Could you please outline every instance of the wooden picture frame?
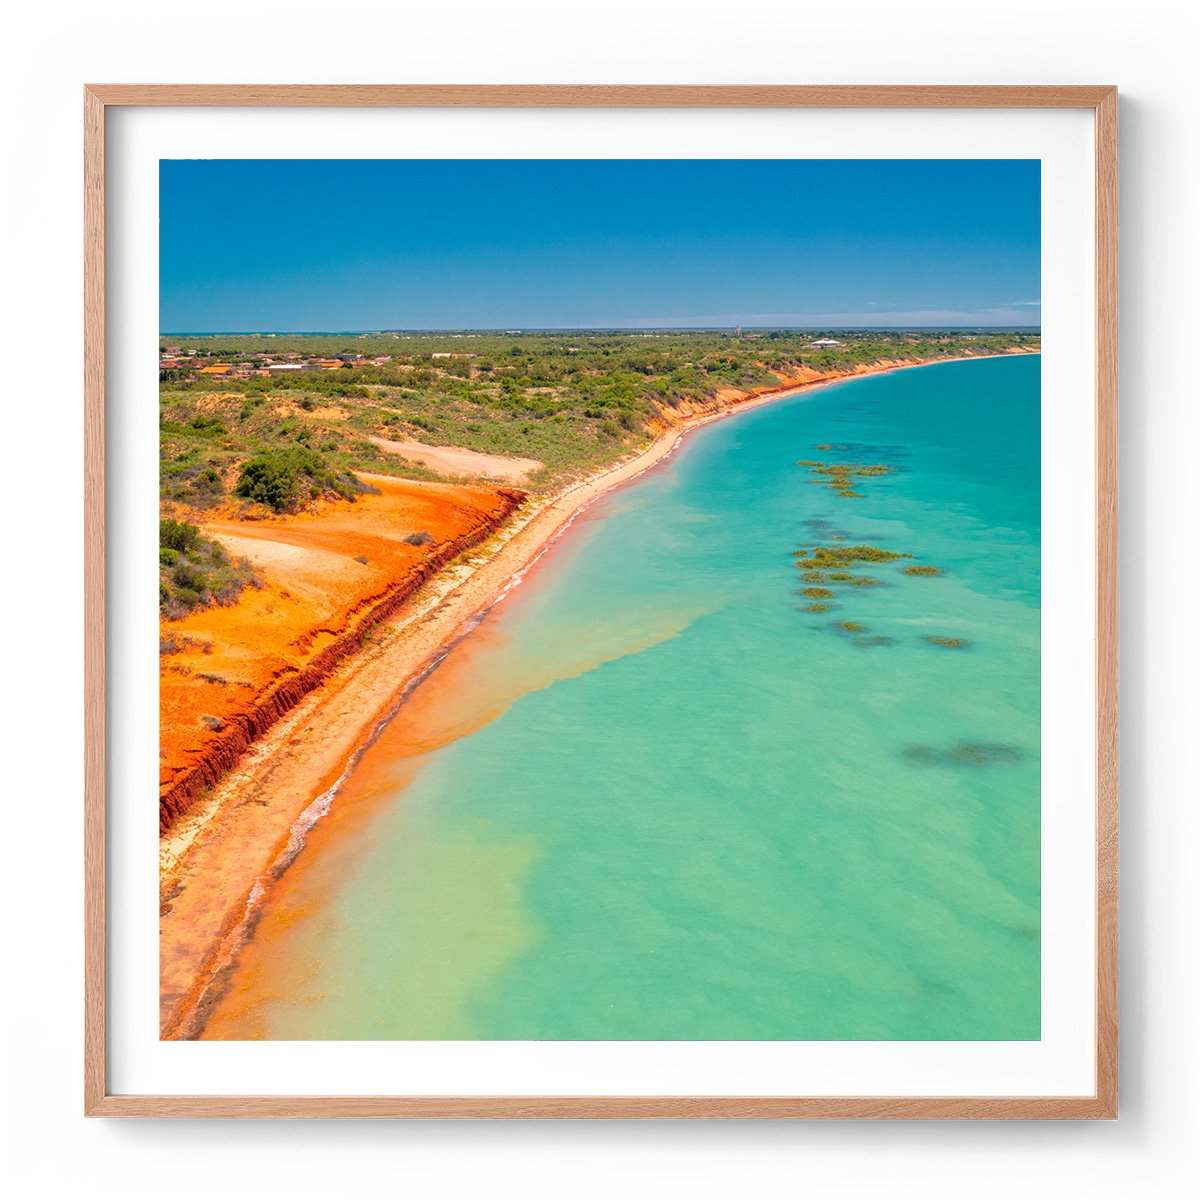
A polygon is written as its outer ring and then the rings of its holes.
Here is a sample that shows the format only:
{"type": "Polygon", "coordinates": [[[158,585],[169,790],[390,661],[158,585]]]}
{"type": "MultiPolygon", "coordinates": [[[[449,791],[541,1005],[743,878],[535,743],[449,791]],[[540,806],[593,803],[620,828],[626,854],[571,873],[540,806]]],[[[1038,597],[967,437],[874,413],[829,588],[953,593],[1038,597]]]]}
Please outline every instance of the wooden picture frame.
{"type": "Polygon", "coordinates": [[[1115,1118],[1117,1103],[1117,92],[1110,86],[737,86],[731,87],[637,86],[89,85],[84,89],[85,265],[85,675],[85,1113],[92,1116],[229,1117],[819,1118],[1044,1119],[1115,1118]],[[1097,564],[1095,875],[1096,879],[1095,1094],[1069,1097],[587,1096],[225,1096],[112,1094],[107,1083],[106,879],[105,320],[105,120],[108,109],[130,106],[547,107],[582,108],[854,108],[1087,109],[1093,113],[1095,137],[1096,532],[1097,564]]]}

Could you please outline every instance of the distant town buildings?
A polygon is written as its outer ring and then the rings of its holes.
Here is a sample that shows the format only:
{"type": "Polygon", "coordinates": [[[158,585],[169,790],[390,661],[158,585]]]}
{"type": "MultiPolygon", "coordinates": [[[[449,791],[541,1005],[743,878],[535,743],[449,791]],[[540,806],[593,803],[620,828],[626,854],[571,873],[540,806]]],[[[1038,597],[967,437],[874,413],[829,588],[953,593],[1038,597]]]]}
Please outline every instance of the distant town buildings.
{"type": "MultiPolygon", "coordinates": [[[[397,362],[393,355],[377,355],[368,357],[358,353],[341,353],[325,357],[305,356],[295,352],[261,352],[239,356],[240,361],[217,360],[211,354],[197,353],[179,345],[160,348],[159,367],[160,379],[184,379],[195,377],[214,379],[241,379],[277,377],[306,371],[316,372],[381,366],[397,362]]],[[[466,353],[434,353],[430,357],[434,359],[471,359],[477,355],[466,353]]],[[[402,369],[413,369],[403,365],[405,361],[402,357],[397,364],[402,369]]]]}

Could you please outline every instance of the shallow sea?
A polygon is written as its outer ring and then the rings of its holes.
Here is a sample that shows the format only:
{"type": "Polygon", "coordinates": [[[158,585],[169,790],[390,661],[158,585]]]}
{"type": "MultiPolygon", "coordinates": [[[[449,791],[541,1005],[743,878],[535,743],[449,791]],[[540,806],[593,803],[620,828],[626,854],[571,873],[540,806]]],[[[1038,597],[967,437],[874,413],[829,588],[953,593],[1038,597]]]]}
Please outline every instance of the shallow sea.
{"type": "Polygon", "coordinates": [[[805,392],[694,431],[672,458],[596,503],[419,688],[372,747],[269,900],[205,1037],[301,1039],[1036,1039],[1039,1035],[1039,356],[1023,356],[913,368],[805,392]],[[836,585],[829,612],[812,614],[792,553],[805,545],[871,545],[915,557],[854,568],[877,586],[836,585]],[[858,479],[859,497],[840,497],[799,461],[886,464],[889,474],[858,479]],[[904,575],[912,563],[939,567],[936,578],[904,575]]]}

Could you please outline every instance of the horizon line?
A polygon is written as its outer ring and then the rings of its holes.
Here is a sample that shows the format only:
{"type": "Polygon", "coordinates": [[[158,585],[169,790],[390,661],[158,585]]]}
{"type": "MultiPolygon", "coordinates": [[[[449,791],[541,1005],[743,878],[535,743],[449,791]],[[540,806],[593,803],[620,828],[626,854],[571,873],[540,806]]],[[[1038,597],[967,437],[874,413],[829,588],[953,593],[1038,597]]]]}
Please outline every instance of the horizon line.
{"type": "Polygon", "coordinates": [[[380,336],[390,334],[485,333],[496,334],[551,333],[677,333],[734,332],[739,329],[745,332],[944,332],[1000,332],[1041,333],[1041,325],[958,325],[944,324],[922,325],[766,325],[731,324],[704,326],[603,325],[585,326],[470,326],[357,328],[320,330],[247,329],[233,330],[161,330],[158,337],[273,336],[380,336]]]}

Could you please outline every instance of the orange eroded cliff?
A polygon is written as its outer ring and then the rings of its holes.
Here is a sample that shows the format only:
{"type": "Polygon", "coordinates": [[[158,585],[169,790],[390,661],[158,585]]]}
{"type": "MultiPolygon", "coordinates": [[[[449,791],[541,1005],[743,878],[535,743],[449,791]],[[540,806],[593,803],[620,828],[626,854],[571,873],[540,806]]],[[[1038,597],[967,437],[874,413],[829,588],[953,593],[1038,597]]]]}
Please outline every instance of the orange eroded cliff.
{"type": "Polygon", "coordinates": [[[160,627],[160,832],[187,810],[200,792],[217,781],[266,730],[327,678],[340,661],[360,648],[378,623],[393,615],[437,570],[490,534],[524,501],[524,492],[480,486],[462,486],[362,475],[380,494],[322,506],[317,511],[253,522],[219,518],[203,525],[203,533],[222,542],[231,553],[251,560],[264,585],[246,589],[233,606],[208,608],[160,627]],[[425,532],[433,541],[404,539],[425,532]]]}
{"type": "Polygon", "coordinates": [[[858,375],[874,374],[902,367],[921,365],[928,360],[912,358],[879,360],[869,364],[859,364],[842,370],[820,371],[810,368],[803,368],[790,374],[773,371],[780,383],[774,385],[765,385],[747,389],[728,387],[719,389],[712,397],[699,400],[685,398],[670,405],[658,404],[659,417],[650,421],[647,427],[658,433],[695,418],[718,413],[779,394],[821,383],[829,382],[858,375]]]}

